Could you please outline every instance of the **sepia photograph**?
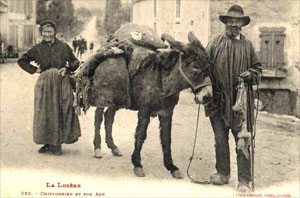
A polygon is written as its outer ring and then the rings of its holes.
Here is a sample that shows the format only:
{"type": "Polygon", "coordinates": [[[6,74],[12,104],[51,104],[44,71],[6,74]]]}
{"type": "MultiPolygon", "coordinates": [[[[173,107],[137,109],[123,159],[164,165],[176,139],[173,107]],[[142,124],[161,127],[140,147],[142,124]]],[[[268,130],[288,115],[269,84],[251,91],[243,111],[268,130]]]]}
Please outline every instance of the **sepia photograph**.
{"type": "Polygon", "coordinates": [[[300,0],[0,0],[0,198],[48,198],[161,197],[284,198],[300,198],[300,0]]]}

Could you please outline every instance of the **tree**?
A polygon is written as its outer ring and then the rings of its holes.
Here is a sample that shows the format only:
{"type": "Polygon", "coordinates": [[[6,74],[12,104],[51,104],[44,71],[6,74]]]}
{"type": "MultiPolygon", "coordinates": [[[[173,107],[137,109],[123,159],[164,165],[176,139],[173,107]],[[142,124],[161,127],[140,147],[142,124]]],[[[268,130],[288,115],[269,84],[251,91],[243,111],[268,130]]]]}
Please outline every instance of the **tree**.
{"type": "Polygon", "coordinates": [[[105,14],[104,19],[104,29],[105,29],[107,34],[113,34],[121,25],[125,23],[130,22],[131,8],[129,5],[127,5],[122,8],[120,0],[106,0],[105,14]]]}
{"type": "Polygon", "coordinates": [[[74,15],[74,10],[72,2],[72,0],[38,0],[37,5],[37,23],[39,23],[44,20],[46,19],[50,19],[56,22],[57,26],[57,31],[67,35],[72,35],[72,34],[78,27],[79,26],[78,21],[74,15]]]}
{"type": "Polygon", "coordinates": [[[116,0],[110,1],[112,0],[106,0],[105,12],[104,23],[104,27],[108,35],[109,34],[113,34],[118,28],[120,24],[119,25],[118,13],[120,12],[121,6],[121,2],[120,0],[116,0]]]}
{"type": "Polygon", "coordinates": [[[88,17],[89,19],[92,15],[91,11],[85,8],[80,8],[75,11],[75,16],[80,20],[84,21],[88,20],[88,17]]]}

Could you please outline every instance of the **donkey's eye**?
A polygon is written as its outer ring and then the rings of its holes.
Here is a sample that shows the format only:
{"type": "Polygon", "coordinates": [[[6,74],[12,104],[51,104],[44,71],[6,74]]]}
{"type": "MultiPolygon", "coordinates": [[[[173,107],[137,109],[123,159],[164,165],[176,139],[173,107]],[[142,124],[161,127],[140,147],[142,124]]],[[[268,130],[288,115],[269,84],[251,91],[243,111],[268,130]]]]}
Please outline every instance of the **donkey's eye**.
{"type": "Polygon", "coordinates": [[[192,64],[192,69],[196,71],[199,71],[200,69],[200,67],[198,65],[194,64],[192,64]]]}

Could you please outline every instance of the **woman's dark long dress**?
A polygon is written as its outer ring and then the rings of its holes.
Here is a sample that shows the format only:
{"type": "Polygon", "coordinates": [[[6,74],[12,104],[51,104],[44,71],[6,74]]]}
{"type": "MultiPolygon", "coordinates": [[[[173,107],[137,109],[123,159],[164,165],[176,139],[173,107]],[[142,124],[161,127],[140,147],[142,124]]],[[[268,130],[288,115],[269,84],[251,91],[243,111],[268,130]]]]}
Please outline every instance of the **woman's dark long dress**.
{"type": "Polygon", "coordinates": [[[73,102],[74,98],[70,82],[69,71],[75,71],[79,65],[79,62],[74,55],[71,48],[65,43],[56,39],[55,39],[53,43],[49,44],[43,41],[32,48],[17,61],[21,68],[31,74],[35,73],[38,68],[30,64],[31,61],[35,61],[39,66],[41,73],[34,87],[34,112],[33,135],[34,142],[37,144],[48,144],[58,146],[64,143],[73,143],[77,141],[81,134],[78,117],[75,113],[73,106],[73,102]],[[59,69],[63,68],[67,67],[67,73],[63,78],[59,73],[59,69]]]}

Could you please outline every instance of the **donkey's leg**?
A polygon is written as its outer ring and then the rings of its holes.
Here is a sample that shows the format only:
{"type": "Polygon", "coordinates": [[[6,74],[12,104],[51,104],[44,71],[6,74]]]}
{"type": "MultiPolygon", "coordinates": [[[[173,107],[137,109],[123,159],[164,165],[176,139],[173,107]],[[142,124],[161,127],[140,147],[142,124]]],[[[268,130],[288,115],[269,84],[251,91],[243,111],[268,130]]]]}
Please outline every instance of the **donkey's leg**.
{"type": "Polygon", "coordinates": [[[122,156],[121,152],[120,151],[116,145],[115,146],[114,141],[112,135],[112,128],[116,111],[117,111],[117,108],[115,107],[108,107],[104,114],[105,120],[105,126],[106,136],[105,140],[108,147],[109,148],[111,149],[113,155],[116,156],[122,156]]]}
{"type": "Polygon", "coordinates": [[[150,111],[146,108],[141,108],[138,112],[138,123],[135,134],[135,146],[134,151],[132,154],[132,162],[134,166],[134,171],[137,177],[143,177],[145,176],[141,162],[141,156],[140,151],[141,153],[142,146],[147,136],[147,128],[150,121],[150,111]]]}
{"type": "Polygon", "coordinates": [[[98,158],[102,158],[101,151],[101,141],[100,130],[101,124],[103,120],[103,114],[104,108],[99,108],[97,107],[95,111],[94,124],[95,130],[95,134],[93,144],[94,142],[94,147],[95,157],[98,158]]]}
{"type": "Polygon", "coordinates": [[[164,165],[171,173],[174,178],[181,179],[183,178],[180,172],[176,166],[173,163],[171,152],[171,132],[172,120],[172,116],[173,112],[167,112],[167,113],[163,115],[159,115],[160,127],[160,137],[163,151],[163,155],[164,165]]]}

